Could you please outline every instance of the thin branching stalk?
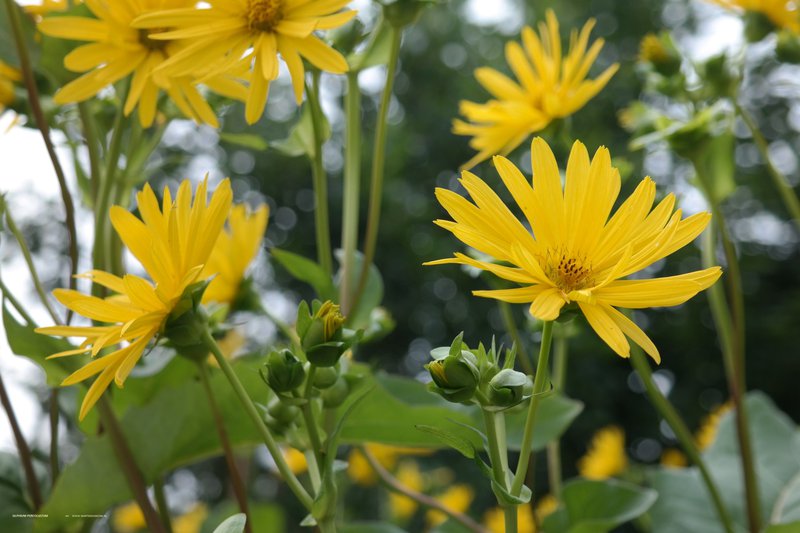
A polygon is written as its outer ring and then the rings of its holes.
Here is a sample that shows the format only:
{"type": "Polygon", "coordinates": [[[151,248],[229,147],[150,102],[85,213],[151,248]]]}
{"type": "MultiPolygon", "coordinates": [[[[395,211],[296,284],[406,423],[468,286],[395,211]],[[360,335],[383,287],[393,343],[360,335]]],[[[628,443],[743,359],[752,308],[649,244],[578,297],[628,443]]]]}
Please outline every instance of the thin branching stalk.
{"type": "Polygon", "coordinates": [[[358,72],[350,72],[347,77],[347,93],[345,102],[346,122],[346,135],[344,177],[344,189],[342,221],[342,247],[344,255],[343,259],[340,292],[340,300],[342,311],[345,316],[350,313],[353,294],[353,277],[355,265],[355,254],[358,238],[360,188],[361,174],[361,95],[358,84],[358,72]]]}
{"type": "Polygon", "coordinates": [[[726,508],[723,503],[718,490],[688,428],[676,410],[656,385],[652,377],[652,372],[644,354],[637,345],[631,345],[630,362],[644,384],[646,392],[651,402],[670,427],[690,460],[699,470],[721,523],[727,533],[734,533],[733,524],[726,508]]]}
{"type": "Polygon", "coordinates": [[[390,54],[386,72],[386,78],[377,118],[372,160],[370,193],[366,231],[364,242],[364,256],[354,298],[351,307],[356,309],[365,288],[370,266],[375,256],[381,213],[382,193],[385,169],[385,158],[387,131],[387,121],[397,67],[402,36],[402,29],[392,27],[390,54]]]}
{"type": "Polygon", "coordinates": [[[8,300],[15,309],[31,328],[35,323],[24,307],[8,288],[5,284],[1,275],[0,278],[0,292],[2,292],[4,299],[8,300]]]}
{"type": "Polygon", "coordinates": [[[363,447],[358,448],[385,486],[392,491],[407,497],[426,507],[440,511],[453,520],[458,522],[466,528],[474,533],[490,533],[483,527],[468,516],[464,514],[456,512],[444,505],[436,499],[405,486],[386,469],[379,462],[370,451],[363,447]]]}
{"type": "Polygon", "coordinates": [[[324,117],[320,101],[320,75],[319,71],[314,70],[312,74],[313,84],[305,87],[312,120],[314,147],[314,153],[311,161],[312,167],[313,183],[316,201],[315,212],[315,220],[318,262],[328,276],[332,276],[332,255],[331,251],[327,185],[327,177],[323,162],[322,147],[324,143],[323,134],[324,117]]]}
{"type": "Polygon", "coordinates": [[[198,371],[203,388],[208,401],[214,423],[223,448],[224,455],[229,471],[232,488],[241,512],[245,514],[247,518],[245,525],[245,532],[251,533],[252,529],[246,490],[240,473],[237,466],[230,440],[209,379],[206,363],[203,361],[198,363],[198,371]]]}
{"type": "Polygon", "coordinates": [[[251,419],[263,440],[285,482],[307,510],[311,511],[313,502],[311,497],[292,471],[285,460],[278,444],[265,424],[262,418],[230,364],[222,353],[213,337],[206,331],[202,340],[214,356],[244,408],[245,412],[251,419]]]}
{"type": "MultiPolygon", "coordinates": [[[[79,257],[74,203],[68,187],[65,175],[56,153],[55,148],[50,137],[49,125],[42,109],[34,76],[33,69],[24,39],[19,6],[12,0],[5,0],[14,39],[18,54],[32,114],[40,131],[57,178],[65,211],[65,222],[69,237],[70,275],[68,284],[71,289],[76,289],[76,278],[74,277],[77,272],[79,257]]],[[[71,321],[72,311],[67,312],[67,323],[71,321]]]]}
{"type": "Polygon", "coordinates": [[[164,489],[164,480],[162,476],[158,476],[154,482],[153,486],[153,490],[158,510],[167,533],[172,533],[173,531],[169,509],[164,489]]]}
{"type": "Polygon", "coordinates": [[[0,377],[0,401],[5,411],[10,424],[18,452],[25,476],[27,485],[34,511],[38,511],[41,507],[43,502],[41,488],[33,466],[33,459],[31,451],[22,433],[12,405],[8,396],[1,374],[0,377]]]}

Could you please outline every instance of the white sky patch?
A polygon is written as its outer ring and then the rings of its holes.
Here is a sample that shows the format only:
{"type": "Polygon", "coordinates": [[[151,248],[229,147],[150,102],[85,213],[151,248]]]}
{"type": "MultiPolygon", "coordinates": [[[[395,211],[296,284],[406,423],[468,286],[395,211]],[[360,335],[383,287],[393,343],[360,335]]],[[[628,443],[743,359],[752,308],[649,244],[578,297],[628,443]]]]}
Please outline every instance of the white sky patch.
{"type": "Polygon", "coordinates": [[[463,9],[462,12],[468,22],[475,25],[482,26],[492,26],[500,32],[507,35],[512,34],[517,34],[522,28],[524,21],[524,10],[520,2],[512,0],[468,0],[463,9]]]}
{"type": "Polygon", "coordinates": [[[743,33],[743,22],[737,14],[719,7],[695,1],[695,9],[698,15],[698,27],[696,32],[690,35],[685,35],[681,40],[681,49],[692,61],[702,61],[726,51],[734,54],[740,52],[744,44],[743,33]]]}

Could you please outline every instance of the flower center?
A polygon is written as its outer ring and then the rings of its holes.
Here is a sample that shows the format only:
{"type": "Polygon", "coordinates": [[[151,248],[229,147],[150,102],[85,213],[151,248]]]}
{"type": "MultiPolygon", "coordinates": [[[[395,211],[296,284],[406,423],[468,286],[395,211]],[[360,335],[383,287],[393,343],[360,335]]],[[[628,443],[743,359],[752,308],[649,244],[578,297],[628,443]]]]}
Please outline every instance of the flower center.
{"type": "Polygon", "coordinates": [[[268,32],[272,31],[282,18],[282,12],[283,4],[282,0],[248,0],[247,12],[248,26],[251,31],[259,31],[268,32]]]}
{"type": "Polygon", "coordinates": [[[570,253],[562,251],[548,252],[548,258],[546,265],[545,273],[555,284],[560,289],[565,293],[584,289],[592,285],[593,281],[591,268],[584,259],[575,256],[570,253]]]}
{"type": "Polygon", "coordinates": [[[150,35],[161,33],[168,31],[168,28],[150,28],[148,29],[142,29],[138,30],[138,39],[140,44],[146,48],[153,51],[163,51],[169,42],[168,40],[151,39],[150,35]]]}

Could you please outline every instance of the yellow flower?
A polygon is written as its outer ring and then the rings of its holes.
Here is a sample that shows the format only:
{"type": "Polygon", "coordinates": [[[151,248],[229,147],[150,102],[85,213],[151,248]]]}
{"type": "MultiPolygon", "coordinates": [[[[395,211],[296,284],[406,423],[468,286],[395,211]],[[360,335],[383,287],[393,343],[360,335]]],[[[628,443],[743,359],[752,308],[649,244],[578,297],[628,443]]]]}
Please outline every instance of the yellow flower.
{"type": "Polygon", "coordinates": [[[651,211],[655,195],[655,183],[646,177],[609,220],[620,189],[619,171],[611,165],[609,150],[601,146],[591,162],[586,148],[579,142],[574,143],[567,166],[564,190],[556,161],[548,145],[537,137],[530,148],[535,188],[508,159],[496,155],[494,163],[505,185],[525,215],[532,231],[524,226],[484,181],[468,171],[463,171],[461,182],[474,200],[475,205],[453,191],[436,189],[437,198],[455,221],[437,220],[436,224],[450,231],[464,243],[511,266],[473,259],[462,253],[426,264],[464,264],[488,271],[504,279],[524,285],[520,288],[473,291],[475,295],[515,303],[530,303],[529,313],[542,321],[556,320],[565,304],[576,304],[599,336],[620,356],[628,357],[630,348],[626,336],[640,346],[658,362],[660,358],[657,348],[641,329],[614,307],[641,308],[681,304],[716,281],[722,273],[719,267],[664,278],[627,280],[621,279],[645,268],[688,244],[702,232],[710,220],[710,213],[700,213],[681,220],[681,210],[673,211],[675,197],[670,193],[651,211]]]}
{"type": "Polygon", "coordinates": [[[67,337],[85,337],[79,348],[55,354],[50,358],[89,353],[95,359],[63,380],[62,385],[72,385],[99,374],[83,400],[80,412],[82,420],[113,380],[120,388],[150,342],[162,329],[168,316],[188,286],[197,281],[230,209],[232,194],[228,179],[220,184],[207,206],[207,179],[198,186],[193,205],[190,181],[186,180],[180,185],[175,202],[165,187],[162,210],[149,184],[136,196],[141,220],[123,208],[115,205],[110,212],[111,222],[122,241],[150,275],[153,283],[138,276],[128,274],[121,278],[106,272],[94,270],[81,275],[117,293],[104,299],[67,289],[55,289],[54,296],[66,307],[92,320],[109,324],[98,326],[58,326],[38,328],[39,333],[67,337]],[[116,346],[116,350],[99,357],[101,350],[116,346]]]}
{"type": "Polygon", "coordinates": [[[208,510],[206,505],[202,503],[197,503],[188,512],[172,520],[172,529],[173,533],[198,533],[201,529],[208,515],[208,510]]]}
{"type": "MultiPolygon", "coordinates": [[[[376,443],[368,443],[364,446],[376,459],[382,466],[388,470],[393,470],[398,460],[402,456],[417,456],[430,455],[434,451],[425,449],[394,446],[376,443]]],[[[367,460],[357,449],[353,449],[350,453],[348,459],[348,475],[355,483],[366,486],[375,484],[379,479],[367,460]]]]}
{"type": "MultiPolygon", "coordinates": [[[[414,491],[419,492],[423,491],[423,479],[418,464],[414,461],[401,461],[395,474],[396,479],[404,486],[414,491]]],[[[392,516],[402,520],[408,519],[416,512],[418,505],[416,501],[400,493],[389,492],[389,504],[392,516]]]]}
{"type": "Polygon", "coordinates": [[[304,83],[303,57],[319,69],[338,74],[348,71],[347,62],[341,54],[326,44],[313,33],[317,30],[334,29],[346,23],[355,15],[354,11],[340,11],[351,0],[208,0],[206,7],[164,10],[139,17],[136,21],[136,26],[154,31],[153,39],[187,40],[188,45],[158,69],[178,75],[197,74],[205,77],[239,68],[243,64],[252,69],[252,77],[246,101],[245,117],[248,123],[255,123],[263,114],[270,82],[278,76],[278,54],[280,54],[290,73],[297,102],[301,103],[304,83]],[[177,27],[172,31],[156,33],[165,27],[177,27]]]}
{"type": "MultiPolygon", "coordinates": [[[[36,4],[27,4],[22,6],[25,11],[33,15],[41,16],[49,14],[53,12],[58,12],[67,10],[70,6],[70,2],[67,0],[42,0],[36,4]]],[[[78,4],[82,3],[82,0],[73,0],[72,4],[78,4]]]]}
{"type": "Polygon", "coordinates": [[[728,9],[736,11],[746,11],[763,14],[777,27],[787,29],[797,34],[800,34],[800,12],[798,2],[794,0],[710,0],[710,1],[728,9]]]}
{"type": "Polygon", "coordinates": [[[130,502],[117,508],[113,513],[112,519],[114,530],[120,533],[132,533],[146,529],[146,523],[145,518],[138,504],[134,502],[130,502]]]}
{"type": "Polygon", "coordinates": [[[674,448],[669,448],[664,450],[661,456],[660,463],[664,468],[682,468],[687,466],[688,462],[687,457],[681,451],[674,448]]]}
{"type": "Polygon", "coordinates": [[[303,452],[291,447],[287,447],[283,449],[284,460],[285,459],[292,473],[296,474],[300,474],[306,471],[308,467],[307,460],[303,452]]]}
{"type": "Polygon", "coordinates": [[[651,33],[645,35],[640,43],[639,58],[642,61],[654,63],[663,62],[669,58],[668,52],[663,43],[658,35],[651,33]]]}
{"type": "Polygon", "coordinates": [[[20,71],[10,66],[2,61],[0,61],[0,113],[4,108],[5,106],[11,104],[14,100],[14,83],[19,82],[22,78],[20,71]]]}
{"type": "Polygon", "coordinates": [[[622,472],[626,469],[628,462],[625,450],[625,435],[621,428],[614,426],[608,426],[597,431],[593,437],[588,451],[579,461],[577,466],[580,475],[588,479],[600,480],[609,478],[622,472]]]}
{"type": "Polygon", "coordinates": [[[719,424],[724,414],[732,409],[732,405],[729,401],[713,409],[704,419],[695,435],[695,440],[700,451],[707,449],[714,441],[717,435],[719,424]]]}
{"type": "Polygon", "coordinates": [[[506,59],[518,82],[490,67],[482,67],[475,71],[476,79],[493,97],[484,104],[467,101],[460,102],[460,112],[468,121],[457,120],[453,121],[453,132],[459,135],[473,136],[469,145],[479,152],[462,167],[468,169],[496,154],[505,155],[517,147],[530,135],[545,128],[551,121],[571,115],[581,108],[602,89],[617,70],[618,65],[614,64],[593,80],[586,79],[588,72],[603,46],[603,39],[596,40],[587,50],[589,35],[595,23],[593,19],[589,20],[579,33],[573,29],[567,54],[563,57],[558,21],[552,10],[546,12],[546,22],[539,25],[539,36],[530,26],[522,30],[522,46],[516,42],[507,42],[505,50],[506,59]]]}
{"type": "MultiPolygon", "coordinates": [[[[38,25],[43,34],[59,38],[91,42],[75,49],[65,57],[64,64],[67,69],[85,74],[61,88],[53,99],[60,104],[79,102],[92,97],[105,87],[131,75],[130,87],[124,106],[126,117],[138,104],[140,125],[147,127],[152,124],[156,113],[159,90],[165,91],[182,113],[198,122],[219,126],[215,114],[196,87],[197,80],[187,75],[170,77],[154,72],[156,68],[183,47],[177,44],[154,40],[149,31],[134,28],[131,23],[137,16],[157,8],[184,7],[194,4],[194,0],[91,0],[86,3],[96,18],[68,16],[47,18],[38,25]]],[[[217,76],[204,79],[203,83],[215,92],[232,98],[245,99],[245,88],[230,77],[217,76]]]]}
{"type": "Polygon", "coordinates": [[[261,205],[255,212],[251,212],[246,205],[236,205],[232,209],[228,219],[228,229],[221,232],[206,264],[201,277],[206,278],[216,275],[207,288],[203,296],[203,303],[214,302],[232,304],[236,298],[246,270],[257,254],[267,226],[269,210],[266,205],[261,205]]]}
{"type": "MultiPolygon", "coordinates": [[[[448,488],[441,494],[435,498],[447,508],[457,513],[462,513],[468,510],[471,503],[474,498],[474,491],[469,485],[463,484],[457,484],[448,488]]],[[[426,513],[426,521],[430,527],[434,527],[442,523],[448,519],[447,515],[440,511],[432,509],[426,513]]]]}

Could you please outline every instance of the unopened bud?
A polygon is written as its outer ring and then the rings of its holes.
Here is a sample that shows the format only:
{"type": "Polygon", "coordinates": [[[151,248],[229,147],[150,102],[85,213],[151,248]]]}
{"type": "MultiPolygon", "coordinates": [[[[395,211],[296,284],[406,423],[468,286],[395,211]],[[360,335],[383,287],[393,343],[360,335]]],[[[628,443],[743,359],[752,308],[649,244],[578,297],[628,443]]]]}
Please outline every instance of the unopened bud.
{"type": "Polygon", "coordinates": [[[532,385],[528,376],[520,372],[510,369],[504,369],[500,371],[490,380],[488,388],[488,397],[492,405],[503,408],[508,408],[516,405],[529,398],[532,393],[532,385]]]}
{"type": "Polygon", "coordinates": [[[277,393],[289,392],[302,384],[305,376],[305,371],[302,363],[288,348],[280,351],[272,351],[268,356],[264,368],[266,372],[262,373],[262,377],[270,388],[277,393]]]}
{"type": "Polygon", "coordinates": [[[349,393],[350,388],[346,379],[340,376],[334,383],[333,385],[322,391],[321,396],[324,408],[335,408],[341,405],[346,399],[349,393]]]}

